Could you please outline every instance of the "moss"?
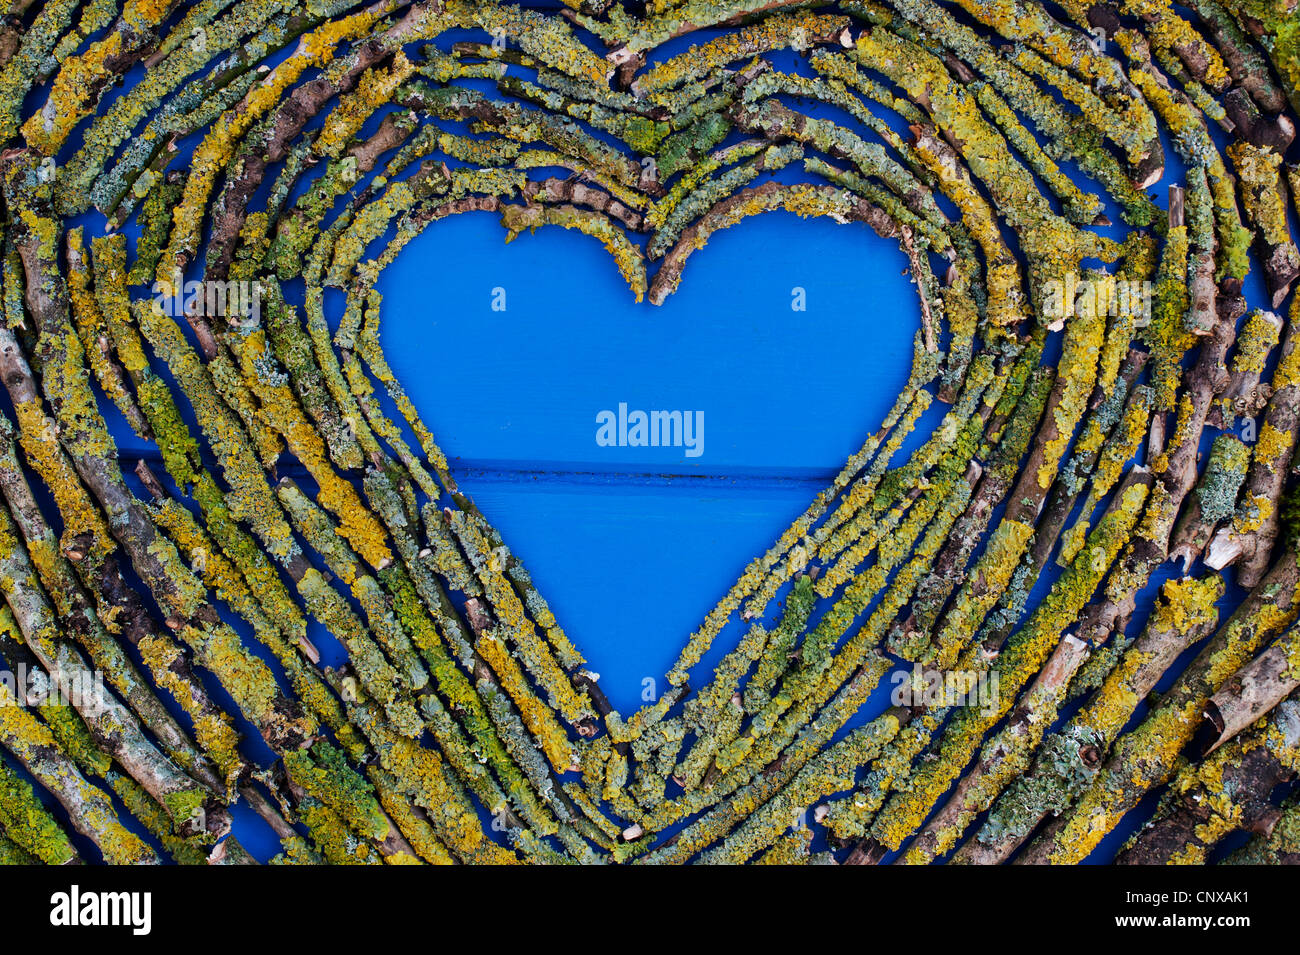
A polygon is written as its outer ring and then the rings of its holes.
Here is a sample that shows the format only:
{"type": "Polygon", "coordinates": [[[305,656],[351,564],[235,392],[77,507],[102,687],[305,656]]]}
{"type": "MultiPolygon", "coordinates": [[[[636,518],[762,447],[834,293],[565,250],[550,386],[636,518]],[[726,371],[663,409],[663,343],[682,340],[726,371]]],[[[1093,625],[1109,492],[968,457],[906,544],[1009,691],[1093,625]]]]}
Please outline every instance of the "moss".
{"type": "Polygon", "coordinates": [[[1250,449],[1234,435],[1220,435],[1214,440],[1206,466],[1197,490],[1203,520],[1209,523],[1216,523],[1232,515],[1235,508],[1238,491],[1245,479],[1250,457],[1250,449]]]}
{"type": "MultiPolygon", "coordinates": [[[[12,696],[7,688],[0,682],[0,743],[21,762],[35,780],[56,795],[70,815],[74,826],[94,843],[109,864],[136,864],[157,861],[151,848],[122,824],[108,796],[84,778],[58,744],[52,732],[12,696]]],[[[6,808],[0,816],[5,832],[31,853],[49,864],[65,864],[76,857],[66,836],[36,799],[33,791],[0,762],[0,785],[4,790],[6,808]]]]}
{"type": "Polygon", "coordinates": [[[227,786],[233,788],[235,782],[244,771],[246,764],[238,749],[239,735],[228,718],[204,713],[195,699],[183,674],[185,670],[181,648],[169,640],[159,637],[145,637],[137,645],[141,658],[157,684],[183,706],[187,705],[191,716],[195,719],[194,732],[200,747],[213,761],[227,786]]]}
{"type": "Polygon", "coordinates": [[[64,865],[77,859],[76,850],[62,828],[37,798],[30,784],[23,780],[4,762],[0,761],[0,820],[5,836],[24,853],[46,865],[64,865]]]}
{"type": "MultiPolygon", "coordinates": [[[[874,823],[872,834],[886,846],[896,849],[924,818],[936,798],[940,796],[976,749],[981,738],[1011,707],[1014,696],[1042,666],[1075,616],[1083,607],[1126,541],[1145,503],[1149,484],[1136,480],[1122,491],[1118,506],[1107,513],[1089,537],[1086,552],[1080,555],[1058,580],[1022,630],[1013,635],[992,667],[999,675],[999,701],[994,710],[967,708],[960,711],[946,730],[939,754],[941,758],[915,773],[907,792],[897,793],[874,823]]],[[[967,657],[967,668],[976,665],[978,660],[967,657]]]]}
{"type": "Polygon", "coordinates": [[[299,750],[286,753],[283,758],[287,772],[294,782],[331,809],[355,831],[366,838],[382,842],[390,833],[390,824],[374,795],[373,786],[349,766],[341,750],[323,741],[318,741],[307,750],[299,750]]]}
{"type": "Polygon", "coordinates": [[[607,218],[599,213],[570,206],[506,205],[502,213],[502,222],[507,231],[507,242],[511,241],[525,230],[532,232],[542,225],[557,225],[567,229],[575,229],[599,239],[611,255],[638,303],[642,301],[647,289],[647,282],[641,250],[627,239],[624,233],[607,218]]]}
{"type": "Polygon", "coordinates": [[[634,88],[636,92],[645,95],[678,87],[692,80],[704,77],[712,70],[743,57],[751,57],[760,53],[800,45],[800,36],[804,45],[837,35],[849,22],[843,17],[797,12],[769,17],[736,31],[695,47],[652,68],[639,77],[634,88]]]}

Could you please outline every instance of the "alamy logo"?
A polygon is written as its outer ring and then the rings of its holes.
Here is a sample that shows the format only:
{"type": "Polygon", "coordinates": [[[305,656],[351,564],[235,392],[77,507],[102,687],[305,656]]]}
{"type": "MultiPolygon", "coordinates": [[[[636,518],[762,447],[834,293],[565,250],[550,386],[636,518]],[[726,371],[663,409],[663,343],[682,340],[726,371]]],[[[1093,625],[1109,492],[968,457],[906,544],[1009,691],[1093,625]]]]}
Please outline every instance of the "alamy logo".
{"type": "Polygon", "coordinates": [[[911,671],[896,671],[891,676],[891,705],[908,707],[924,706],[930,709],[965,706],[977,709],[986,717],[997,713],[999,699],[999,675],[997,671],[985,672],[970,670],[943,671],[935,669],[924,669],[918,662],[911,671]]]}
{"type": "Polygon", "coordinates": [[[259,320],[262,290],[260,281],[233,280],[229,281],[197,280],[185,281],[182,272],[178,267],[167,281],[155,281],[153,288],[154,300],[170,318],[191,315],[210,317],[239,317],[248,319],[255,323],[259,320]]]}
{"type": "Polygon", "coordinates": [[[7,691],[0,699],[0,705],[27,706],[71,706],[83,713],[97,713],[102,710],[105,693],[103,674],[98,670],[86,670],[69,676],[63,684],[53,682],[44,671],[30,670],[21,662],[15,671],[0,669],[0,685],[7,691]]]}
{"type": "Polygon", "coordinates": [[[629,410],[626,402],[619,402],[617,411],[603,410],[598,412],[595,419],[597,424],[596,442],[599,447],[682,447],[686,457],[698,457],[703,454],[704,441],[703,411],[629,410]]]}
{"type": "Polygon", "coordinates": [[[83,892],[74,883],[68,892],[54,893],[51,897],[50,925],[57,927],[130,927],[135,936],[149,935],[151,931],[152,896],[150,892],[83,892]]]}
{"type": "Polygon", "coordinates": [[[1044,314],[1049,318],[1061,320],[1077,316],[1086,318],[1123,315],[1133,317],[1138,328],[1150,322],[1153,286],[1150,281],[1127,280],[1108,275],[1102,275],[1092,279],[1083,279],[1076,273],[1067,273],[1062,281],[1053,278],[1044,283],[1042,291],[1044,314]]]}

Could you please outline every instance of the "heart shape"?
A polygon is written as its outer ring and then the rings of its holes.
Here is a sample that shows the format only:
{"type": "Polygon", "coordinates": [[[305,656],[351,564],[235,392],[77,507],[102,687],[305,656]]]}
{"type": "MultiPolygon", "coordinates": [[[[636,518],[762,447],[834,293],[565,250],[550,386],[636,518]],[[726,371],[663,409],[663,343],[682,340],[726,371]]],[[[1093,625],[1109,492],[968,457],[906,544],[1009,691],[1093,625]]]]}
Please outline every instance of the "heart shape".
{"type": "MultiPolygon", "coordinates": [[[[1286,153],[1297,96],[1284,0],[1201,34],[1170,7],[1149,40],[1132,21],[1060,23],[1033,4],[960,3],[975,28],[931,0],[770,12],[766,3],[700,11],[668,1],[634,14],[605,0],[576,0],[563,15],[495,4],[380,0],[356,11],[258,4],[195,11],[155,46],[167,9],[137,10],[87,41],[50,5],[0,99],[11,147],[0,161],[10,229],[0,359],[11,406],[0,463],[9,513],[0,522],[3,654],[63,693],[97,674],[108,684],[61,738],[32,715],[9,727],[4,746],[67,810],[69,782],[120,764],[147,814],[125,823],[93,785],[69,824],[110,862],[241,854],[228,808],[262,817],[287,857],[312,861],[807,861],[812,819],[852,861],[939,859],[994,805],[958,858],[1002,862],[1038,832],[1023,859],[1079,862],[1152,789],[1170,780],[1204,710],[1229,760],[1272,740],[1293,685],[1267,654],[1300,606],[1300,574],[1278,516],[1296,429],[1289,335],[1271,388],[1260,385],[1285,323],[1262,309],[1240,324],[1253,227],[1271,306],[1282,306],[1300,269],[1286,223],[1286,153]],[[489,393],[463,413],[494,415],[480,350],[544,362],[549,339],[491,321],[537,294],[505,278],[479,289],[480,333],[430,354],[393,337],[394,316],[448,302],[402,299],[431,268],[409,247],[471,211],[496,216],[510,239],[552,225],[602,244],[634,297],[661,306],[738,226],[776,214],[869,228],[898,247],[871,267],[907,268],[918,299],[908,375],[881,422],[828,483],[735,581],[635,709],[613,707],[529,571],[457,480],[424,408],[457,410],[442,394],[489,393]],[[1143,724],[1121,736],[1126,721],[1178,653],[1209,632],[1216,635],[1143,724]],[[1165,210],[1143,194],[1165,171],[1162,123],[1189,167],[1165,210]],[[1130,655],[1123,636],[1171,557],[1197,571],[1164,585],[1130,655]],[[105,415],[159,450],[126,478],[105,415]],[[1230,561],[1254,590],[1221,628],[1216,607],[1230,561]],[[46,59],[56,66],[45,106],[19,123],[22,99],[46,59]],[[149,81],[99,102],[114,77],[143,59],[149,81]],[[111,228],[93,241],[72,224],[94,204],[111,228]],[[1199,109],[1220,120],[1237,137],[1222,152],[1199,109]],[[1238,694],[1224,678],[1235,668],[1267,690],[1238,694]],[[74,763],[81,732],[108,762],[74,763]],[[1062,722],[1065,701],[1087,695],[1080,713],[1062,722]]],[[[683,461],[695,456],[703,422],[655,395],[603,395],[635,378],[606,377],[588,425],[616,463],[647,462],[636,411],[682,411],[683,461]]],[[[49,837],[0,832],[14,852],[65,863],[79,850],[20,780],[6,787],[49,837]]],[[[818,290],[761,263],[744,290],[814,319],[818,290]]],[[[1288,754],[1265,766],[1230,763],[1231,792],[1264,815],[1288,754]]],[[[1214,849],[1185,838],[1175,806],[1129,851],[1142,860],[1214,849]]],[[[846,401],[832,363],[857,371],[848,339],[816,362],[826,400],[846,401]]],[[[607,335],[644,349],[667,341],[652,312],[607,335]]],[[[715,351],[738,326],[734,319],[682,329],[715,351]]],[[[872,333],[873,353],[894,372],[908,363],[872,333]]],[[[1178,792],[1215,785],[1180,777],[1178,792]]]]}
{"type": "Polygon", "coordinates": [[[900,271],[908,263],[900,251],[892,256],[875,237],[826,219],[803,223],[778,212],[720,236],[698,255],[699,281],[687,281],[660,309],[628,308],[627,287],[583,236],[551,232],[501,248],[499,226],[492,216],[464,216],[424,233],[386,270],[379,283],[385,309],[410,318],[384,326],[383,345],[395,373],[443,445],[458,479],[524,561],[620,712],[638,710],[647,679],[658,690],[682,634],[690,632],[717,597],[718,585],[794,518],[860,443],[865,422],[880,422],[905,380],[915,322],[915,293],[900,271]],[[706,409],[709,429],[703,455],[690,458],[682,447],[599,447],[594,413],[622,402],[633,408],[706,409]],[[706,275],[739,275],[794,229],[804,244],[748,283],[710,283],[706,275]],[[427,350],[433,342],[453,343],[453,353],[429,373],[427,350]],[[439,266],[448,273],[432,303],[424,278],[439,266]],[[491,291],[504,287],[507,310],[492,311],[491,291]],[[807,311],[793,311],[792,289],[804,289],[807,311]],[[823,355],[815,342],[840,342],[839,357],[823,355]],[[861,267],[846,275],[840,263],[861,256],[861,267]],[[817,410],[840,405],[855,412],[831,416],[817,410]]]}

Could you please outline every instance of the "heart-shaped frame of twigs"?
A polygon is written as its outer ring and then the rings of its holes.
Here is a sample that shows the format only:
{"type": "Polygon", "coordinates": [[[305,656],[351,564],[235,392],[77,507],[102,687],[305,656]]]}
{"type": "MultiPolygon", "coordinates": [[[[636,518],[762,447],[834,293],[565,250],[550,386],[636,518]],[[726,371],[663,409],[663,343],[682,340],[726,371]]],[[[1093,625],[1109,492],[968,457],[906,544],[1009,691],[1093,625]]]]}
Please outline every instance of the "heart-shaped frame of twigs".
{"type": "Polygon", "coordinates": [[[1155,0],[1046,8],[1033,0],[808,4],[573,1],[557,12],[478,2],[129,2],[121,7],[18,1],[0,31],[0,117],[6,226],[0,368],[9,398],[0,445],[0,657],[74,705],[2,708],[0,745],[63,810],[51,813],[27,779],[4,770],[0,847],[8,858],[66,863],[93,846],[109,862],[239,860],[226,806],[240,798],[265,817],[290,861],[800,861],[828,857],[876,862],[903,847],[907,861],[966,860],[1082,861],[1145,795],[1172,781],[1151,825],[1124,852],[1135,861],[1203,861],[1235,830],[1260,833],[1243,852],[1277,855],[1275,787],[1294,773],[1300,572],[1287,495],[1300,399],[1292,323],[1242,297],[1253,260],[1274,310],[1284,306],[1300,267],[1287,216],[1300,176],[1287,162],[1299,99],[1295,0],[1194,1],[1189,12],[1155,0]],[[660,699],[631,715],[615,713],[518,559],[467,496],[383,356],[378,275],[422,229],[459,212],[495,213],[511,237],[548,225],[578,230],[603,243],[637,299],[661,304],[711,234],[773,209],[866,225],[906,251],[920,303],[912,374],[884,423],[688,638],[660,699]],[[102,409],[107,401],[160,456],[125,475],[102,409]],[[1187,171],[1164,209],[1144,192],[1165,173],[1164,128],[1187,171]],[[347,648],[347,665],[325,669],[307,634],[312,618],[347,648]],[[933,433],[900,463],[894,455],[935,400],[950,406],[933,433]],[[692,673],[728,625],[740,631],[711,674],[692,673]],[[868,721],[863,706],[892,671],[895,705],[868,721]],[[1221,621],[1228,566],[1245,596],[1221,621]],[[273,761],[250,754],[239,728],[259,733],[273,761]],[[85,239],[91,208],[108,218],[106,235],[85,239]],[[326,315],[327,288],[346,293],[342,314],[326,315]],[[1159,701],[1149,695],[1168,670],[1179,676],[1159,701]],[[1204,649],[1179,672],[1174,660],[1206,637],[1204,649]]]}

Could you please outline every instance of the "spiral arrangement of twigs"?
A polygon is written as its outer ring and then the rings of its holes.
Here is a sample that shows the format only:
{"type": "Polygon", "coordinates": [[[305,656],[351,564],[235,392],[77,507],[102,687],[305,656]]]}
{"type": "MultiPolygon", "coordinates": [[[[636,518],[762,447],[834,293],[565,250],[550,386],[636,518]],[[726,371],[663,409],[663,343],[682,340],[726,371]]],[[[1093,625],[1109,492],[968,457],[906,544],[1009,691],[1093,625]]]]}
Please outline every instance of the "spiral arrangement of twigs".
{"type": "Polygon", "coordinates": [[[1294,0],[863,0],[843,3],[566,0],[563,11],[468,0],[125,0],[11,0],[0,27],[0,169],[5,222],[0,334],[0,661],[30,678],[0,687],[0,861],[245,862],[228,810],[241,800],[271,824],[287,862],[1081,862],[1149,794],[1164,793],[1153,818],[1120,852],[1119,861],[1206,862],[1237,832],[1255,834],[1230,860],[1297,861],[1300,809],[1276,796],[1300,757],[1300,533],[1290,495],[1300,404],[1295,208],[1300,167],[1286,164],[1300,107],[1300,13],[1294,0]],[[602,242],[638,300],[662,303],[711,234],[773,209],[864,225],[906,251],[920,304],[911,377],[886,419],[800,517],[750,565],[686,642],[660,699],[631,715],[614,711],[517,557],[464,493],[383,355],[377,277],[419,232],[457,212],[496,214],[510,237],[554,224],[602,242]],[[934,673],[883,714],[865,719],[871,693],[899,671],[934,673]],[[155,444],[161,467],[123,467],[108,420],[155,444]],[[347,648],[347,665],[327,668],[307,635],[310,618],[347,648]],[[910,456],[896,453],[935,401],[947,414],[910,456]],[[1163,203],[1164,135],[1187,171],[1163,203]],[[715,644],[726,649],[710,673],[699,663],[715,644]],[[1229,584],[1244,596],[1220,618],[1229,584]]]}

